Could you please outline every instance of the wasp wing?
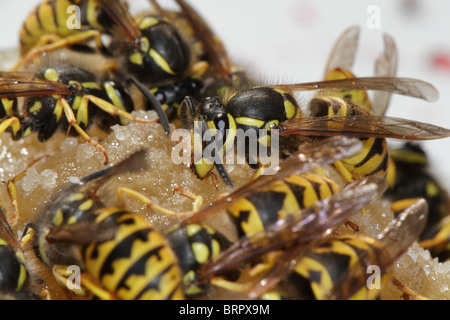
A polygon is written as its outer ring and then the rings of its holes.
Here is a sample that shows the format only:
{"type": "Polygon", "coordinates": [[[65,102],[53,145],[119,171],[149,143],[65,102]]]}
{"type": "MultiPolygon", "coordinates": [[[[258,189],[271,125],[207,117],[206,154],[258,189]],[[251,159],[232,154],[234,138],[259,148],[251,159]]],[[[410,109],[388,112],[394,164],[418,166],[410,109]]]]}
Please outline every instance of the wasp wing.
{"type": "MultiPolygon", "coordinates": [[[[367,256],[360,256],[360,260],[364,262],[366,266],[377,266],[382,274],[387,272],[392,265],[418,238],[426,223],[428,212],[428,208],[427,203],[424,199],[420,199],[409,207],[403,210],[373,241],[373,249],[375,254],[369,256],[369,251],[363,251],[367,256]]],[[[367,270],[359,265],[354,264],[352,268],[333,282],[333,290],[324,297],[326,299],[334,299],[338,300],[347,299],[351,297],[363,287],[367,285],[368,275],[367,270]]]]}
{"type": "Polygon", "coordinates": [[[336,161],[342,159],[350,157],[361,151],[362,143],[356,139],[350,139],[342,137],[333,137],[310,145],[286,159],[275,168],[268,169],[260,176],[228,195],[214,202],[212,205],[194,213],[182,221],[182,224],[188,224],[195,221],[198,221],[210,215],[226,209],[233,204],[256,190],[273,182],[294,174],[298,174],[336,161]]]}
{"type": "Polygon", "coordinates": [[[416,121],[401,118],[374,116],[368,115],[353,115],[355,116],[337,117],[330,117],[326,116],[322,117],[297,118],[292,120],[286,121],[280,124],[280,135],[286,135],[297,134],[315,136],[327,136],[342,135],[363,138],[371,137],[380,138],[392,138],[406,140],[428,140],[445,138],[450,136],[450,130],[442,127],[416,121]]]}
{"type": "MultiPolygon", "coordinates": [[[[383,38],[384,42],[385,49],[383,53],[377,60],[375,66],[375,75],[378,77],[395,77],[397,70],[397,65],[398,55],[396,45],[393,39],[389,35],[385,34],[383,38]]],[[[373,96],[372,103],[373,113],[376,115],[384,115],[387,108],[389,104],[392,94],[389,92],[380,91],[376,91],[373,96]]]]}
{"type": "Polygon", "coordinates": [[[232,72],[231,69],[231,64],[225,49],[222,43],[210,28],[204,19],[184,0],[175,0],[182,10],[182,12],[189,22],[194,31],[196,36],[201,42],[205,51],[212,63],[219,71],[226,80],[230,80],[232,72]]]}
{"type": "Polygon", "coordinates": [[[346,70],[351,70],[353,66],[359,41],[360,29],[358,26],[353,26],[344,31],[344,32],[338,39],[335,44],[332,50],[330,55],[326,66],[325,75],[326,75],[334,69],[339,68],[346,70]]]}
{"type": "Polygon", "coordinates": [[[110,0],[98,0],[99,3],[108,15],[115,23],[126,35],[132,44],[138,46],[141,35],[141,31],[135,20],[131,15],[124,1],[110,0]]]}
{"type": "Polygon", "coordinates": [[[9,98],[37,96],[50,95],[67,95],[71,93],[70,89],[66,85],[62,83],[44,80],[27,80],[14,78],[10,77],[11,78],[0,78],[0,98],[9,98]]]}
{"type": "Polygon", "coordinates": [[[13,231],[5,215],[4,210],[2,206],[0,206],[0,237],[4,240],[17,252],[22,250],[20,243],[15,236],[13,231]]]}
{"type": "Polygon", "coordinates": [[[274,267],[257,282],[248,294],[250,298],[259,297],[278,283],[294,264],[295,260],[307,253],[311,248],[321,241],[337,226],[344,222],[353,214],[380,197],[386,188],[385,180],[378,177],[367,177],[348,186],[338,193],[326,199],[316,202],[314,206],[304,209],[298,214],[279,220],[264,231],[242,239],[226,250],[215,260],[205,265],[200,274],[200,278],[204,279],[258,258],[270,251],[283,249],[288,247],[274,267]]]}
{"type": "Polygon", "coordinates": [[[384,91],[421,99],[432,102],[437,100],[439,96],[437,89],[429,83],[418,79],[410,78],[388,77],[357,77],[355,78],[351,78],[332,80],[293,84],[268,85],[268,87],[279,89],[293,93],[294,92],[324,90],[367,90],[384,91]]]}

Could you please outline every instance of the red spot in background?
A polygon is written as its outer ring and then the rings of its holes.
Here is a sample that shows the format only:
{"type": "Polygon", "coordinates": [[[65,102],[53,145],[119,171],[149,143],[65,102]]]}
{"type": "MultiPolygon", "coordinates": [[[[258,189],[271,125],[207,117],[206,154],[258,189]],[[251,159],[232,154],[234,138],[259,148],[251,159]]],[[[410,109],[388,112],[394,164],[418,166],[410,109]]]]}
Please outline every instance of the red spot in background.
{"type": "Polygon", "coordinates": [[[317,14],[313,4],[308,2],[303,2],[293,6],[291,9],[291,15],[293,19],[293,21],[302,26],[307,26],[312,24],[317,18],[317,14]]]}
{"type": "Polygon", "coordinates": [[[431,64],[434,71],[442,71],[449,72],[450,74],[450,52],[437,52],[431,54],[431,64]]]}

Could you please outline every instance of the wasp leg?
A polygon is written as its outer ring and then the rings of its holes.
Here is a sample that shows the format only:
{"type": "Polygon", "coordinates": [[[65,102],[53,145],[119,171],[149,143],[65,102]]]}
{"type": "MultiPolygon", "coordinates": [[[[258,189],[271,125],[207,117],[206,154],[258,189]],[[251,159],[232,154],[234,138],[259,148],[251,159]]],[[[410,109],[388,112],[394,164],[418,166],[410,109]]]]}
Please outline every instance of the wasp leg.
{"type": "Polygon", "coordinates": [[[411,300],[409,299],[418,300],[430,300],[430,299],[424,296],[418,294],[414,291],[407,287],[402,284],[398,279],[394,277],[392,280],[392,282],[399,290],[403,292],[403,293],[402,297],[406,300],[411,300]]]}
{"type": "Polygon", "coordinates": [[[9,127],[11,127],[13,137],[17,137],[20,131],[21,126],[20,125],[20,120],[16,117],[13,116],[5,120],[0,123],[0,135],[9,127]]]}
{"type": "Polygon", "coordinates": [[[186,196],[190,198],[192,196],[196,197],[193,207],[193,211],[183,212],[176,212],[163,207],[156,204],[150,199],[141,193],[137,191],[125,187],[121,187],[116,189],[117,196],[120,202],[123,206],[124,201],[123,194],[127,194],[131,197],[137,200],[148,207],[156,210],[162,213],[170,216],[174,216],[179,218],[182,217],[190,216],[199,210],[203,202],[203,198],[200,196],[196,196],[186,191],[184,191],[188,193],[182,195],[186,196]]]}
{"type": "MultiPolygon", "coordinates": [[[[90,39],[95,39],[98,48],[102,48],[103,44],[101,40],[101,33],[97,30],[89,30],[84,32],[66,37],[55,42],[50,43],[42,45],[36,46],[25,55],[16,65],[11,71],[16,71],[22,66],[26,66],[32,62],[37,56],[43,53],[55,50],[84,42],[90,39]]],[[[47,39],[42,39],[42,43],[48,42],[53,39],[50,37],[45,38],[47,39]]]]}
{"type": "Polygon", "coordinates": [[[64,98],[59,98],[57,102],[57,106],[54,108],[56,109],[61,106],[62,106],[69,124],[69,131],[71,127],[74,127],[77,132],[88,142],[94,146],[96,148],[103,154],[105,159],[104,164],[108,164],[109,161],[108,156],[105,149],[98,143],[91,138],[78,124],[72,109],[68,103],[64,98]]]}
{"type": "Polygon", "coordinates": [[[103,288],[98,284],[94,281],[91,278],[87,273],[83,272],[78,275],[73,272],[69,266],[65,265],[54,265],[52,269],[54,275],[56,279],[62,286],[66,287],[78,296],[88,296],[88,292],[99,298],[103,300],[114,300],[117,298],[115,296],[103,288]],[[79,282],[74,284],[70,279],[75,276],[75,278],[73,278],[79,282]],[[76,277],[80,277],[77,280],[76,277]]]}
{"type": "Polygon", "coordinates": [[[32,162],[28,164],[26,168],[20,173],[11,179],[5,182],[8,194],[14,208],[14,211],[11,224],[13,226],[15,226],[19,218],[20,214],[17,197],[16,182],[22,179],[25,175],[28,169],[41,160],[48,156],[43,156],[33,160],[32,162]]]}
{"type": "Polygon", "coordinates": [[[102,99],[92,95],[86,95],[82,97],[80,105],[80,110],[86,110],[85,112],[80,113],[80,111],[76,114],[79,116],[83,116],[87,115],[87,109],[88,102],[91,102],[104,111],[114,116],[120,116],[131,121],[135,122],[148,124],[157,122],[157,120],[149,120],[136,117],[126,111],[121,109],[106,101],[102,99]]]}

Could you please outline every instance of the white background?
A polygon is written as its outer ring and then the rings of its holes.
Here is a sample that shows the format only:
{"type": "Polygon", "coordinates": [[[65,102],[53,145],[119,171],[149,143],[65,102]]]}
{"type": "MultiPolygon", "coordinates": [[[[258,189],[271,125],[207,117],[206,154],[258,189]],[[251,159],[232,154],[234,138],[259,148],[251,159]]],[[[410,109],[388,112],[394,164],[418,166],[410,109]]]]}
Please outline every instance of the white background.
{"type": "MultiPolygon", "coordinates": [[[[190,2],[204,17],[222,40],[235,62],[260,75],[277,83],[315,81],[321,79],[329,53],[337,37],[349,26],[358,25],[362,28],[360,44],[354,71],[359,76],[373,76],[373,62],[382,49],[382,33],[389,33],[396,41],[399,53],[398,77],[415,77],[430,82],[436,86],[440,92],[440,99],[434,103],[397,96],[393,97],[387,115],[427,122],[450,129],[450,0],[373,0],[369,1],[357,0],[276,0],[191,0],[190,2]],[[375,5],[380,11],[380,29],[369,29],[366,22],[372,17],[368,9],[375,5]],[[438,55],[444,55],[448,58],[447,66],[437,66],[432,59],[438,55]]],[[[20,26],[26,16],[39,0],[0,0],[0,49],[17,47],[20,26]]],[[[450,138],[440,140],[423,142],[423,146],[430,155],[433,172],[437,174],[443,184],[450,190],[450,138]]],[[[132,10],[148,6],[147,1],[141,0],[129,1],[132,10]]],[[[161,1],[162,5],[174,1],[161,1]]]]}

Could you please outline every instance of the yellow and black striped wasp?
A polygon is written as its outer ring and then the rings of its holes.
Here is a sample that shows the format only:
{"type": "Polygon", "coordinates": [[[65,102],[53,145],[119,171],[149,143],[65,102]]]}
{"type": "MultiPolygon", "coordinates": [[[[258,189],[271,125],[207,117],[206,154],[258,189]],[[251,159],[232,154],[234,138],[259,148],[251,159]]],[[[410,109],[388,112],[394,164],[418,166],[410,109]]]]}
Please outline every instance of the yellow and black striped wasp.
{"type": "MultiPolygon", "coordinates": [[[[218,274],[222,271],[253,260],[260,261],[263,256],[277,251],[275,258],[266,258],[270,266],[251,274],[256,277],[243,285],[249,299],[257,299],[273,291],[286,293],[289,298],[310,300],[321,299],[376,299],[392,276],[392,266],[395,262],[419,236],[426,222],[427,206],[425,199],[420,199],[405,209],[376,237],[370,237],[362,234],[332,235],[333,221],[336,217],[342,224],[341,215],[324,214],[333,205],[334,196],[318,202],[313,206],[304,210],[293,218],[282,219],[268,229],[236,242],[216,259],[204,265],[200,273],[204,278],[199,281],[207,280],[211,274],[218,274]]],[[[361,180],[372,179],[383,179],[378,177],[367,177],[361,180]]],[[[336,204],[342,204],[342,200],[338,200],[336,204]]]]}
{"type": "Polygon", "coordinates": [[[24,249],[25,244],[29,239],[29,234],[24,234],[20,240],[15,235],[4,213],[4,209],[0,206],[0,300],[37,300],[45,298],[45,292],[40,292],[37,282],[42,280],[30,269],[29,264],[25,256],[24,249]]]}
{"type": "Polygon", "coordinates": [[[151,1],[156,13],[144,14],[132,17],[124,1],[95,0],[77,1],[70,3],[64,0],[46,0],[35,8],[23,25],[21,33],[22,52],[26,55],[18,65],[24,66],[42,53],[83,43],[92,38],[96,39],[96,47],[102,49],[102,53],[109,58],[112,70],[136,85],[147,101],[146,108],[156,110],[166,134],[170,132],[169,124],[165,114],[172,115],[186,95],[199,95],[204,85],[202,78],[207,69],[208,78],[215,77],[219,72],[224,79],[230,76],[222,70],[215,72],[209,66],[227,65],[228,59],[222,45],[213,34],[203,19],[184,1],[176,0],[181,12],[170,12],[162,9],[156,1],[151,1]],[[80,8],[80,29],[68,29],[66,22],[68,18],[65,11],[71,4],[80,8]],[[102,35],[109,36],[110,44],[102,43],[102,35]],[[182,24],[178,29],[174,23],[182,24]],[[187,21],[183,25],[180,20],[187,21]],[[52,21],[46,23],[41,21],[52,21]]]}
{"type": "MultiPolygon", "coordinates": [[[[202,224],[187,222],[162,235],[141,216],[116,207],[105,207],[95,200],[95,194],[99,184],[109,176],[122,170],[125,166],[117,165],[91,174],[81,180],[81,184],[72,186],[58,198],[46,212],[45,221],[37,224],[36,246],[41,257],[53,270],[56,276],[65,283],[67,264],[78,264],[82,270],[81,283],[88,291],[101,298],[138,299],[176,299],[195,296],[203,292],[202,283],[197,283],[198,271],[203,265],[231,245],[230,241],[222,237],[213,229],[202,224]]],[[[329,208],[340,214],[344,209],[347,214],[340,217],[339,221],[362,206],[368,203],[367,199],[382,195],[382,183],[377,188],[364,189],[357,195],[351,192],[345,200],[352,205],[344,207],[343,202],[329,208]]],[[[341,151],[348,155],[358,141],[351,143],[344,139],[342,147],[335,139],[329,144],[336,147],[329,155],[335,155],[341,151]]],[[[304,157],[298,157],[295,165],[289,166],[290,173],[294,170],[306,170],[314,165],[302,161],[304,157]],[[303,164],[303,168],[299,169],[298,164],[303,164]]],[[[324,160],[324,151],[320,152],[316,148],[313,154],[318,164],[322,164],[324,160]]],[[[137,165],[143,160],[137,155],[132,161],[137,165]]],[[[135,166],[126,162],[126,171],[135,166]]],[[[254,189],[249,185],[243,192],[250,192],[254,189]]],[[[215,278],[215,284],[219,285],[224,282],[215,278]]],[[[272,177],[277,179],[282,175],[272,177]]]]}
{"type": "Polygon", "coordinates": [[[438,180],[438,179],[431,174],[429,167],[428,158],[424,150],[417,144],[407,143],[398,148],[389,148],[390,156],[393,162],[393,170],[395,178],[389,189],[388,196],[394,202],[391,206],[393,211],[397,211],[398,206],[402,207],[415,200],[415,198],[422,197],[427,201],[429,212],[427,223],[419,239],[422,247],[429,249],[433,257],[437,257],[441,261],[445,261],[450,257],[449,252],[449,230],[450,200],[447,191],[438,180]]]}
{"type": "Polygon", "coordinates": [[[0,111],[1,117],[0,134],[9,128],[13,139],[18,139],[37,131],[39,140],[43,142],[49,139],[58,128],[64,128],[68,131],[73,127],[77,133],[99,150],[104,155],[105,165],[109,161],[108,156],[104,148],[87,134],[85,129],[89,127],[96,118],[105,130],[113,123],[126,124],[130,121],[146,123],[152,123],[156,120],[140,119],[129,113],[134,110],[133,100],[120,81],[116,81],[100,71],[81,67],[68,60],[62,61],[55,65],[48,66],[44,63],[41,67],[37,66],[37,70],[34,74],[30,72],[0,73],[0,111]],[[18,98],[26,98],[23,102],[18,98]]]}
{"type": "Polygon", "coordinates": [[[200,265],[212,257],[217,256],[220,251],[231,244],[228,240],[206,225],[192,224],[182,228],[175,228],[167,234],[163,234],[149,224],[143,216],[118,207],[107,207],[98,199],[97,190],[110,176],[127,173],[145,168],[145,151],[138,151],[119,163],[88,175],[71,185],[57,197],[35,222],[29,224],[29,228],[35,231],[34,244],[36,253],[45,264],[49,266],[58,281],[65,286],[71,274],[67,269],[71,266],[79,266],[80,286],[75,292],[79,295],[104,299],[178,299],[195,296],[202,293],[204,289],[200,286],[183,285],[200,265]]]}
{"type": "MultiPolygon", "coordinates": [[[[210,97],[198,104],[192,97],[186,97],[181,106],[181,112],[186,129],[196,130],[202,148],[216,145],[213,153],[201,153],[194,161],[195,169],[200,178],[205,177],[228,150],[235,147],[237,133],[244,132],[241,136],[253,132],[252,138],[257,144],[256,151],[249,152],[249,146],[244,152],[248,162],[258,167],[262,166],[257,156],[260,149],[266,150],[270,154],[272,135],[278,133],[281,157],[288,155],[298,147],[298,140],[316,139],[324,136],[345,135],[362,138],[366,143],[362,154],[339,164],[339,169],[348,182],[372,174],[385,175],[388,160],[385,138],[392,138],[406,140],[420,140],[444,138],[449,136],[449,130],[428,124],[403,119],[386,117],[382,115],[389,101],[390,94],[395,93],[431,101],[437,100],[438,91],[431,84],[415,79],[394,77],[396,62],[395,45],[390,37],[385,36],[386,50],[377,63],[377,77],[356,78],[343,68],[348,68],[353,61],[353,54],[348,55],[349,48],[355,48],[358,40],[358,29],[354,27],[349,29],[339,38],[328,63],[326,80],[317,82],[281,85],[268,85],[239,90],[237,89],[222,98],[218,96],[210,97]],[[319,92],[319,95],[310,100],[304,111],[297,103],[294,94],[308,91],[319,92]],[[371,110],[365,90],[372,90],[380,92],[375,98],[377,106],[371,110]],[[208,141],[205,135],[206,131],[211,133],[208,141]]],[[[233,184],[222,169],[219,173],[228,184],[233,184]]]]}

